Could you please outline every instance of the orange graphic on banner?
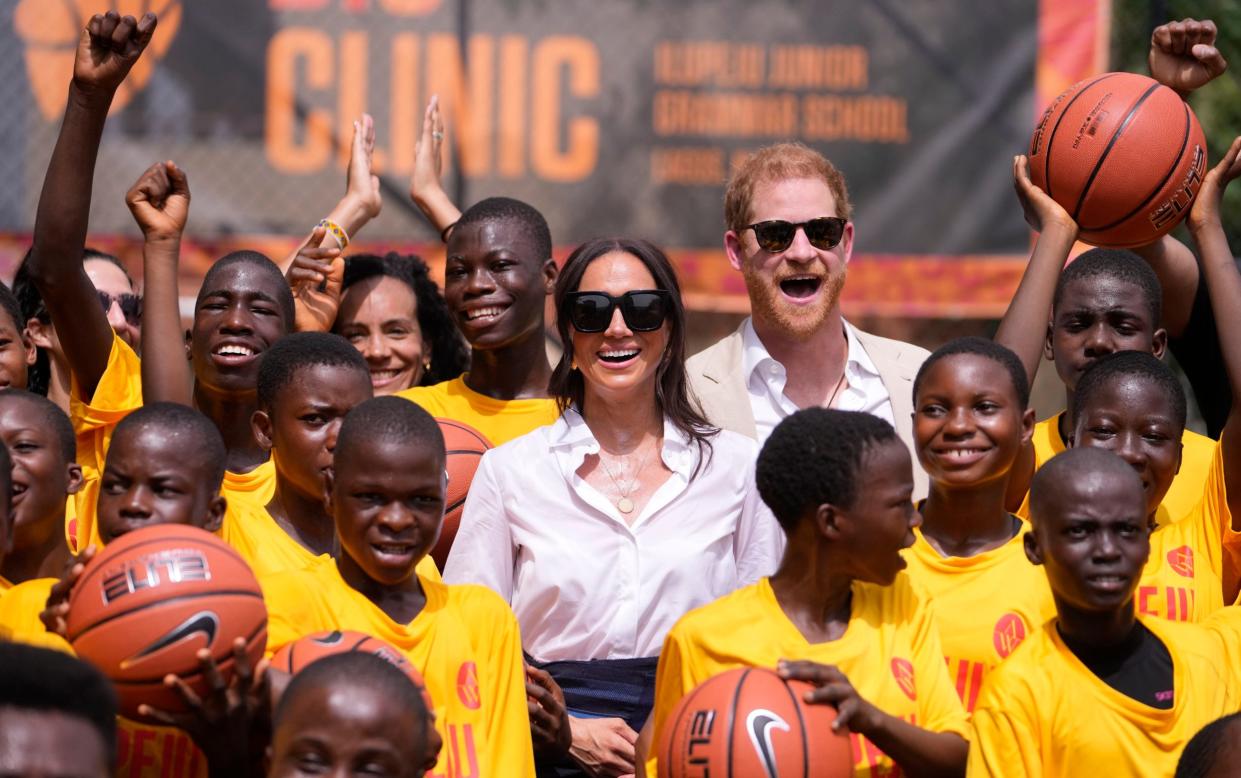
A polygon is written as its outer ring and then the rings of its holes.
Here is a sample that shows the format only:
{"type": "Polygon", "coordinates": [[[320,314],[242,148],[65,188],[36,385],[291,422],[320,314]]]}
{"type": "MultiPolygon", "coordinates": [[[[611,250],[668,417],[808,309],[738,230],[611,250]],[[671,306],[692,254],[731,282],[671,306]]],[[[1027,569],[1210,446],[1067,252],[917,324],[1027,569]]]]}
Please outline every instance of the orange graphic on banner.
{"type": "Polygon", "coordinates": [[[180,0],[66,0],[59,2],[44,0],[21,0],[15,11],[15,28],[25,44],[25,58],[29,84],[41,114],[48,120],[56,119],[64,109],[67,85],[72,75],[75,52],[85,25],[93,15],[111,10],[137,18],[148,11],[158,15],[158,27],[148,48],[117,91],[111,110],[116,111],[124,107],[149,81],[156,62],[162,58],[175,37],[181,18],[180,0]]]}

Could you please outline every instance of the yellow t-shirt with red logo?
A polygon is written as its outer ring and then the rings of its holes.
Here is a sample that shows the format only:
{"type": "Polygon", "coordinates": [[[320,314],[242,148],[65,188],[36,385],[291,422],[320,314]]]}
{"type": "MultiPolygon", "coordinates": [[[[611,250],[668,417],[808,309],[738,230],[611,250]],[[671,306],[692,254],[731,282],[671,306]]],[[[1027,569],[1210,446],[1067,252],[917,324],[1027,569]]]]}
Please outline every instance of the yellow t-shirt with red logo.
{"type": "MultiPolygon", "coordinates": [[[[1200,500],[1215,452],[1216,441],[1186,428],[1182,435],[1182,456],[1180,468],[1156,512],[1156,521],[1159,527],[1178,520],[1193,510],[1200,500]]],[[[1058,430],[1062,413],[1036,424],[1032,439],[1035,455],[1035,469],[1040,468],[1048,460],[1065,450],[1066,445],[1058,430]]],[[[1028,494],[1018,514],[1028,518],[1028,494]]]]}
{"type": "Polygon", "coordinates": [[[970,778],[1040,776],[1172,776],[1185,743],[1205,725],[1241,708],[1241,682],[1236,671],[1241,664],[1241,610],[1227,607],[1200,624],[1177,623],[1155,618],[1140,619],[1168,649],[1173,663],[1173,707],[1165,710],[1147,706],[1106,685],[1064,645],[1053,620],[1035,632],[1002,664],[988,676],[972,720],[973,732],[967,774],[970,778]]]}
{"type": "Polygon", "coordinates": [[[944,557],[932,547],[919,530],[915,529],[915,544],[904,552],[910,579],[934,604],[934,616],[951,679],[967,711],[973,712],[985,676],[1016,649],[1026,637],[1055,615],[1055,606],[1044,570],[1030,562],[1024,553],[1023,531],[1001,546],[971,557],[944,557]]]}
{"type": "Polygon", "coordinates": [[[458,421],[475,429],[494,447],[556,421],[560,414],[555,400],[543,398],[507,400],[497,400],[474,391],[467,386],[464,375],[427,387],[414,387],[398,392],[397,396],[413,401],[434,417],[458,421]]]}
{"type": "Polygon", "coordinates": [[[535,775],[520,634],[514,614],[494,592],[476,585],[448,585],[418,576],[427,600],[423,610],[408,624],[398,623],[343,580],[333,559],[320,559],[304,569],[266,578],[262,583],[269,613],[268,654],[310,633],[332,630],[353,630],[378,636],[404,652],[422,675],[436,710],[436,727],[445,743],[438,762],[427,778],[529,778],[535,775]]]}
{"type": "MultiPolygon", "coordinates": [[[[91,544],[102,547],[98,531],[96,507],[101,476],[115,427],[123,418],[143,404],[141,381],[141,362],[130,346],[115,334],[107,365],[89,402],[83,401],[75,380],[70,393],[70,415],[77,441],[77,460],[83,471],[84,483],[82,488],[72,499],[75,510],[66,511],[66,536],[71,552],[76,554],[91,544]]],[[[221,490],[230,508],[243,500],[265,506],[274,495],[276,469],[271,459],[246,473],[226,472],[221,490]]]]}
{"type": "MultiPolygon", "coordinates": [[[[767,578],[686,614],[669,632],[662,649],[657,670],[652,743],[660,743],[668,714],[684,695],[709,678],[730,669],[751,666],[774,668],[780,659],[805,660],[837,666],[848,678],[861,697],[886,713],[934,732],[950,732],[965,736],[969,733],[968,717],[951,683],[931,608],[902,571],[890,587],[854,582],[851,617],[845,634],[838,640],[812,645],[785,615],[767,578]]],[[[852,733],[855,776],[895,775],[896,765],[867,739],[852,733]]],[[[646,764],[648,778],[656,777],[658,766],[656,748],[652,748],[646,764]]]]}
{"type": "MultiPolygon", "coordinates": [[[[112,774],[118,778],[206,778],[208,774],[206,759],[185,732],[178,729],[143,723],[118,716],[116,769],[112,774]]],[[[73,654],[73,650],[63,638],[46,630],[39,618],[56,578],[31,579],[15,587],[0,599],[0,638],[73,654]]]]}
{"type": "Polygon", "coordinates": [[[1150,541],[1150,555],[1135,594],[1135,604],[1140,615],[1155,616],[1175,621],[1201,621],[1225,605],[1225,579],[1237,568],[1234,560],[1241,551],[1241,534],[1233,531],[1231,513],[1228,505],[1221,446],[1214,444],[1213,456],[1208,465],[1200,499],[1195,507],[1178,520],[1153,532],[1150,541]]]}

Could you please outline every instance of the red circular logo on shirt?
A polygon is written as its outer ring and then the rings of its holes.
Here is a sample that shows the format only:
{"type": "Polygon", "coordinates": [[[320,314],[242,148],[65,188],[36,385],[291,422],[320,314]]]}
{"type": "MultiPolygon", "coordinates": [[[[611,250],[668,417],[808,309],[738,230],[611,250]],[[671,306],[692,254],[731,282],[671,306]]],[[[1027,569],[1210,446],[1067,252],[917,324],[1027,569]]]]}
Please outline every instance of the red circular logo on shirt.
{"type": "Polygon", "coordinates": [[[905,694],[912,700],[916,700],[916,693],[914,669],[910,661],[902,658],[894,658],[891,662],[891,669],[894,677],[898,685],[905,694]]]}
{"type": "Polygon", "coordinates": [[[481,697],[477,679],[477,670],[476,665],[473,661],[464,663],[460,666],[457,676],[457,688],[459,699],[468,709],[475,710],[481,706],[481,697]]]}
{"type": "Polygon", "coordinates": [[[993,634],[993,646],[1001,658],[1006,658],[1019,646],[1026,636],[1026,627],[1024,622],[1018,614],[1010,612],[1000,617],[995,626],[993,634]]]}
{"type": "Polygon", "coordinates": [[[1172,570],[1184,577],[1194,579],[1194,557],[1192,548],[1187,545],[1172,549],[1167,554],[1167,561],[1172,570]]]}

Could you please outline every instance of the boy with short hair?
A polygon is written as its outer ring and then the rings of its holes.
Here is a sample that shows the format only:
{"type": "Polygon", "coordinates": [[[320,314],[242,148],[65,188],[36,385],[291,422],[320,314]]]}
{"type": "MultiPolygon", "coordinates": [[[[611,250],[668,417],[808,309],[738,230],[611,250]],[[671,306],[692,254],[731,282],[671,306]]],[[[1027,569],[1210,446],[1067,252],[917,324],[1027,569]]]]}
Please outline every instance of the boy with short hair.
{"type": "Polygon", "coordinates": [[[549,229],[542,215],[530,205],[508,198],[492,197],[469,207],[453,227],[447,242],[444,299],[471,348],[470,370],[459,377],[428,387],[412,387],[397,395],[416,402],[435,417],[455,419],[477,429],[494,447],[555,420],[559,414],[555,401],[546,396],[551,370],[546,353],[544,310],[556,276],[549,229]]]}
{"type": "Polygon", "coordinates": [[[987,679],[973,716],[969,776],[1076,775],[1169,775],[1184,744],[1204,724],[1241,706],[1241,682],[1236,673],[1241,620],[1234,608],[1218,612],[1207,625],[1183,624],[1135,614],[1134,593],[1149,552],[1147,509],[1140,478],[1128,464],[1110,452],[1077,447],[1055,457],[1036,474],[1031,487],[1031,531],[1024,536],[1029,560],[1045,567],[1058,615],[1030,636],[987,679]]]}
{"type": "Polygon", "coordinates": [[[435,763],[436,756],[432,749],[433,723],[422,693],[407,675],[382,658],[363,652],[348,652],[319,659],[293,677],[274,711],[272,741],[268,750],[269,778],[303,775],[300,766],[306,758],[312,758],[323,772],[346,771],[363,759],[377,767],[381,774],[393,778],[421,778],[435,763]]]}
{"type": "Polygon", "coordinates": [[[450,776],[491,775],[534,776],[534,767],[519,631],[513,614],[498,596],[481,586],[447,586],[417,574],[416,568],[436,540],[443,514],[445,489],[443,437],[433,418],[416,406],[396,397],[379,397],[360,404],[346,416],[337,439],[334,468],[327,480],[326,499],[336,524],[341,553],[338,559],[320,559],[305,569],[268,577],[262,582],[269,611],[268,653],[310,633],[326,630],[349,629],[374,634],[404,651],[425,679],[436,709],[436,725],[445,743],[435,773],[450,776]]]}
{"type": "Polygon", "coordinates": [[[107,679],[90,665],[55,651],[14,643],[0,642],[0,771],[11,776],[73,776],[77,778],[107,778],[112,775],[116,756],[116,695],[107,679]]]}

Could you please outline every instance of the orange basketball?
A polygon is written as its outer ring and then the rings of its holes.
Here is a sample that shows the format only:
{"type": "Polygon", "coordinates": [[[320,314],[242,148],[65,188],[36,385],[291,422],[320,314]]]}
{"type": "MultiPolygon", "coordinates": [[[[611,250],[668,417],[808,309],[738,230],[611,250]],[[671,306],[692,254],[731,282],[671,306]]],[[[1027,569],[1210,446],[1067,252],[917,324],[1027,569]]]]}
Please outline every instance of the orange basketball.
{"type": "Polygon", "coordinates": [[[829,705],[807,705],[801,697],[813,687],[803,682],[782,680],[775,672],[761,668],[741,668],[718,674],[698,686],[679,702],[666,721],[659,746],[659,774],[668,778],[702,778],[710,775],[725,778],[783,778],[787,777],[840,778],[854,775],[849,737],[831,732],[836,710],[829,705]]]}
{"type": "Polygon", "coordinates": [[[446,462],[448,477],[445,511],[440,537],[430,554],[440,569],[443,569],[458,528],[468,490],[483,454],[492,447],[486,437],[472,427],[455,420],[438,417],[437,421],[444,437],[447,457],[446,462]]]}
{"type": "Polygon", "coordinates": [[[87,567],[71,593],[66,636],[78,655],[98,667],[115,684],[123,715],[134,718],[141,703],[172,712],[185,710],[180,694],[163,686],[163,678],[169,673],[179,676],[202,696],[208,691],[196,653],[206,647],[227,679],[233,671],[233,643],[238,636],[246,639],[248,661],[253,665],[261,656],[266,643],[267,615],[261,590],[248,565],[235,551],[211,533],[183,525],[158,525],[132,531],[107,546],[87,567]]]}
{"type": "Polygon", "coordinates": [[[1187,214],[1206,171],[1207,153],[1203,131],[1191,109],[1174,91],[1145,76],[1128,73],[1109,73],[1078,83],[1056,98],[1040,120],[1032,137],[1029,155],[1031,180],[1050,195],[1080,224],[1080,240],[1100,246],[1123,248],[1145,245],[1170,231],[1187,214]]]}
{"type": "Polygon", "coordinates": [[[354,631],[329,631],[310,634],[280,648],[271,658],[271,668],[294,675],[316,660],[344,652],[359,651],[373,654],[391,663],[411,678],[419,687],[425,687],[422,677],[401,651],[385,641],[366,634],[354,631]]]}

